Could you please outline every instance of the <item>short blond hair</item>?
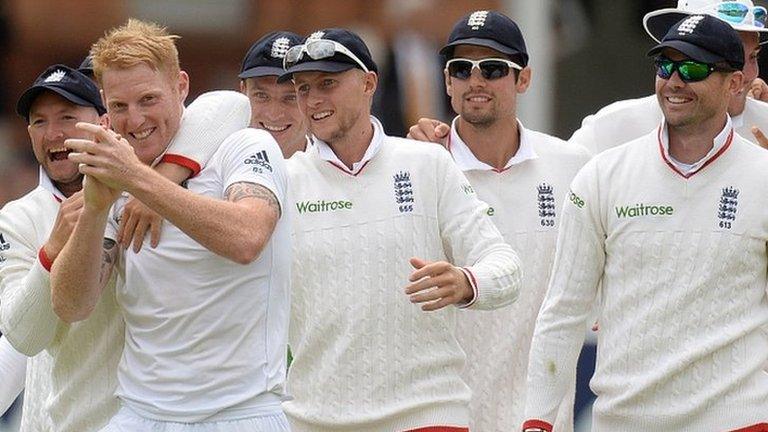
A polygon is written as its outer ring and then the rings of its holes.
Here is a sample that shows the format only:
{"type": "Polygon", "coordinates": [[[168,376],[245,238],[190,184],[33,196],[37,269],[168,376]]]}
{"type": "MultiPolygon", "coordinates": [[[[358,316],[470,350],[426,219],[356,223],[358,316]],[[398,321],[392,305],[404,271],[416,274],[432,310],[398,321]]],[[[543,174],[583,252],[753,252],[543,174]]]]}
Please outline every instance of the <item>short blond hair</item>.
{"type": "Polygon", "coordinates": [[[124,25],[112,29],[91,46],[90,54],[92,57],[94,74],[97,81],[101,84],[104,71],[108,68],[126,69],[143,63],[155,70],[166,72],[172,80],[178,76],[180,69],[178,51],[174,42],[181,37],[167,33],[167,29],[153,22],[147,22],[131,18],[124,25]]]}

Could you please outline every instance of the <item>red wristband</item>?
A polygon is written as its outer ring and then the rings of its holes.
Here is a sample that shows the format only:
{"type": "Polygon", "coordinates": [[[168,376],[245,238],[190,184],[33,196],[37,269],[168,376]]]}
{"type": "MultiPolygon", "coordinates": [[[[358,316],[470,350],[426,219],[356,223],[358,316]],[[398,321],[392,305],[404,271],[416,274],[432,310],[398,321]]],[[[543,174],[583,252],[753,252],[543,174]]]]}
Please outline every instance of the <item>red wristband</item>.
{"type": "Polygon", "coordinates": [[[53,261],[49,259],[44,249],[44,247],[41,247],[38,254],[38,258],[42,266],[49,272],[51,271],[51,266],[52,268],[53,261]]]}

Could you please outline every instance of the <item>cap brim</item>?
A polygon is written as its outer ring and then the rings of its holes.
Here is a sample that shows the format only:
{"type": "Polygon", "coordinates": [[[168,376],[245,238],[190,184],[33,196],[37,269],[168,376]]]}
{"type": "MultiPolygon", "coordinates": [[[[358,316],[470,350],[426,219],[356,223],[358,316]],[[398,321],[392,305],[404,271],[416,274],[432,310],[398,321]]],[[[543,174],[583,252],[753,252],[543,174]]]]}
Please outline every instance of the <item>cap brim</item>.
{"type": "Polygon", "coordinates": [[[242,79],[259,77],[268,76],[279,76],[283,75],[286,71],[280,67],[266,66],[259,66],[243,71],[237,76],[242,79]]]}
{"type": "MultiPolygon", "coordinates": [[[[656,42],[660,42],[669,30],[678,22],[687,17],[696,13],[693,11],[688,12],[673,8],[668,8],[650,12],[644,16],[643,21],[644,28],[648,35],[656,42]]],[[[750,25],[744,25],[727,23],[733,28],[738,31],[749,32],[758,32],[761,45],[768,42],[768,28],[757,27],[750,25]]]]}
{"type": "Polygon", "coordinates": [[[18,101],[16,110],[19,115],[25,118],[28,118],[31,106],[36,98],[44,91],[51,91],[56,93],[71,102],[77,105],[89,107],[93,107],[98,111],[92,102],[86,100],[60,87],[43,85],[39,85],[30,88],[22,94],[18,101]]]}
{"type": "Polygon", "coordinates": [[[508,55],[523,54],[518,51],[501,44],[491,39],[481,38],[466,38],[454,41],[446,45],[440,49],[439,53],[444,56],[447,56],[450,51],[456,46],[461,45],[471,45],[487,47],[508,55]]]}
{"type": "Polygon", "coordinates": [[[677,40],[671,40],[661,43],[652,48],[647,54],[649,56],[654,56],[660,53],[663,49],[668,48],[678,51],[693,60],[710,64],[727,61],[722,56],[715,54],[689,42],[677,40]]]}
{"type": "Polygon", "coordinates": [[[336,73],[360,67],[354,64],[341,62],[319,60],[321,61],[311,61],[299,63],[284,71],[279,77],[277,81],[279,83],[292,79],[294,73],[303,72],[308,72],[312,71],[317,72],[323,72],[336,73]]]}

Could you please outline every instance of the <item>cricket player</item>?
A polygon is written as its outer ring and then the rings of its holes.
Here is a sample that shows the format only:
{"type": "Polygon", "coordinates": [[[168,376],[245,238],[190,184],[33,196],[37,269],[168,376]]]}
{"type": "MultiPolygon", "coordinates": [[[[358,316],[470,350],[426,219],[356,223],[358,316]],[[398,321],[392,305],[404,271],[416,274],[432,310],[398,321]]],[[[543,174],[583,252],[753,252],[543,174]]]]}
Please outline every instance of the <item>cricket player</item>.
{"type": "MultiPolygon", "coordinates": [[[[749,0],[722,1],[704,0],[679,0],[677,9],[662,9],[650,12],[643,19],[644,28],[655,41],[659,41],[671,26],[685,16],[695,13],[709,14],[722,20],[737,30],[742,44],[744,55],[744,86],[731,101],[728,108],[736,133],[757,144],[768,146],[768,141],[762,132],[768,131],[768,105],[763,101],[747,97],[751,84],[759,75],[758,57],[762,45],[768,40],[767,15],[764,7],[755,5],[749,0]]],[[[656,127],[661,120],[663,112],[654,94],[646,97],[615,102],[588,116],[583,121],[581,127],[571,137],[569,141],[583,146],[595,154],[642,136],[656,127]]]]}
{"type": "MultiPolygon", "coordinates": [[[[0,212],[0,258],[0,326],[13,348],[31,357],[27,371],[22,431],[94,431],[104,426],[119,408],[114,393],[116,386],[116,371],[123,343],[124,325],[114,300],[114,286],[111,282],[88,320],[69,325],[58,318],[51,305],[49,269],[69,237],[82,209],[82,177],[75,163],[66,159],[71,150],[64,142],[70,138],[87,138],[93,135],[74,129],[77,121],[94,122],[105,121],[103,105],[96,85],[84,75],[63,65],[54,65],[44,71],[18,101],[17,111],[26,120],[34,152],[40,164],[40,186],[21,199],[7,204],[0,212]]],[[[241,123],[248,106],[233,92],[201,95],[184,114],[190,120],[208,118],[207,110],[223,106],[238,107],[241,123]]],[[[208,140],[223,140],[222,134],[238,130],[240,126],[219,123],[214,133],[203,135],[187,121],[175,138],[171,149],[195,155],[184,150],[206,144],[208,140]]],[[[166,175],[187,169],[162,162],[156,169],[166,175]]],[[[19,378],[3,374],[9,384],[19,378]]],[[[13,370],[24,370],[18,364],[13,370]]]]}
{"type": "Polygon", "coordinates": [[[251,109],[250,127],[263,129],[269,132],[280,146],[286,160],[298,151],[305,151],[311,142],[308,136],[307,123],[298,108],[295,90],[291,82],[277,83],[278,76],[283,73],[283,59],[287,51],[293,46],[300,44],[302,37],[292,32],[280,31],[269,33],[254,43],[247,52],[239,75],[241,92],[249,98],[251,109]]]}
{"type": "MultiPolygon", "coordinates": [[[[445,70],[446,89],[457,117],[453,120],[446,144],[456,164],[466,175],[479,198],[490,205],[489,214],[507,242],[520,254],[523,265],[525,293],[513,306],[490,312],[468,311],[458,322],[457,336],[467,356],[467,366],[463,375],[472,390],[470,429],[480,431],[510,431],[518,429],[524,418],[528,356],[535,321],[547,287],[562,207],[570,182],[589,157],[586,151],[554,137],[525,128],[516,115],[517,97],[526,91],[531,81],[531,69],[528,65],[528,54],[523,36],[517,24],[505,15],[494,11],[475,11],[458,20],[441,52],[446,61],[445,70]]],[[[572,387],[560,406],[555,426],[558,431],[572,431],[574,392],[572,387]]],[[[428,138],[414,126],[412,136],[424,139],[428,138]]]]}
{"type": "Polygon", "coordinates": [[[600,327],[597,346],[597,367],[590,386],[597,396],[592,415],[593,431],[768,431],[768,376],[762,368],[768,358],[768,340],[761,328],[768,324],[768,295],[766,285],[768,227],[767,152],[738,135],[727,111],[731,98],[737,98],[743,87],[744,53],[738,33],[722,20],[704,14],[687,16],[671,27],[659,44],[649,51],[656,65],[656,97],[665,117],[655,131],[597,155],[576,175],[564,206],[551,282],[536,324],[529,363],[525,431],[552,431],[558,408],[570,389],[592,304],[597,304],[600,327]]]}
{"type": "Polygon", "coordinates": [[[294,431],[468,431],[470,390],[460,376],[466,359],[455,336],[455,320],[467,318],[459,308],[492,309],[513,303],[520,289],[521,271],[518,257],[487,216],[489,210],[443,149],[385,135],[380,122],[369,114],[378,79],[377,68],[364,41],[348,30],[334,28],[317,31],[285,54],[286,73],[278,81],[293,78],[299,105],[316,142],[308,151],[297,153],[288,161],[292,187],[293,233],[294,247],[290,343],[294,358],[288,377],[288,389],[293,398],[284,405],[294,431]]]}
{"type": "Polygon", "coordinates": [[[188,75],[180,70],[174,36],[155,24],[132,20],[109,32],[92,47],[95,76],[101,85],[113,131],[80,122],[77,127],[97,135],[95,140],[67,140],[75,152],[69,156],[86,176],[83,209],[74,233],[52,268],[52,292],[54,311],[68,323],[86,318],[102,294],[102,282],[115,266],[118,272],[117,301],[126,323],[126,340],[117,376],[121,409],[104,430],[211,431],[289,430],[281,408],[288,312],[288,272],[275,269],[285,269],[290,258],[287,218],[282,211],[287,185],[280,149],[268,133],[248,128],[228,136],[202,170],[181,187],[156,174],[148,165],[162,156],[184,120],[183,103],[188,91],[188,75]],[[122,199],[110,210],[121,190],[127,191],[164,217],[163,240],[155,249],[117,251],[114,240],[122,199]]]}

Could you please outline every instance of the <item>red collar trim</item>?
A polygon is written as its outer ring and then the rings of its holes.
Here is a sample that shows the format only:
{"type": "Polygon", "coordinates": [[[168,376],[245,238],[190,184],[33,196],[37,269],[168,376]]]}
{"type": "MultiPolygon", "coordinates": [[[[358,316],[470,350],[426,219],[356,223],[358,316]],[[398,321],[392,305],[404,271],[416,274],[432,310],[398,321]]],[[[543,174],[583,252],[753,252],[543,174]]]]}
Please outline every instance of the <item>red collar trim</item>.
{"type": "Polygon", "coordinates": [[[685,174],[683,173],[667,158],[662,141],[662,131],[663,125],[659,126],[657,135],[658,139],[659,150],[662,158],[669,168],[682,177],[686,179],[691,177],[702,170],[713,162],[728,150],[732,143],[734,134],[733,127],[730,131],[725,143],[718,152],[717,152],[701,166],[692,172],[685,174]]]}
{"type": "Polygon", "coordinates": [[[329,163],[346,174],[355,177],[359,175],[368,164],[371,160],[368,160],[361,166],[358,171],[354,173],[349,171],[345,166],[342,166],[332,161],[326,161],[329,163]]]}

